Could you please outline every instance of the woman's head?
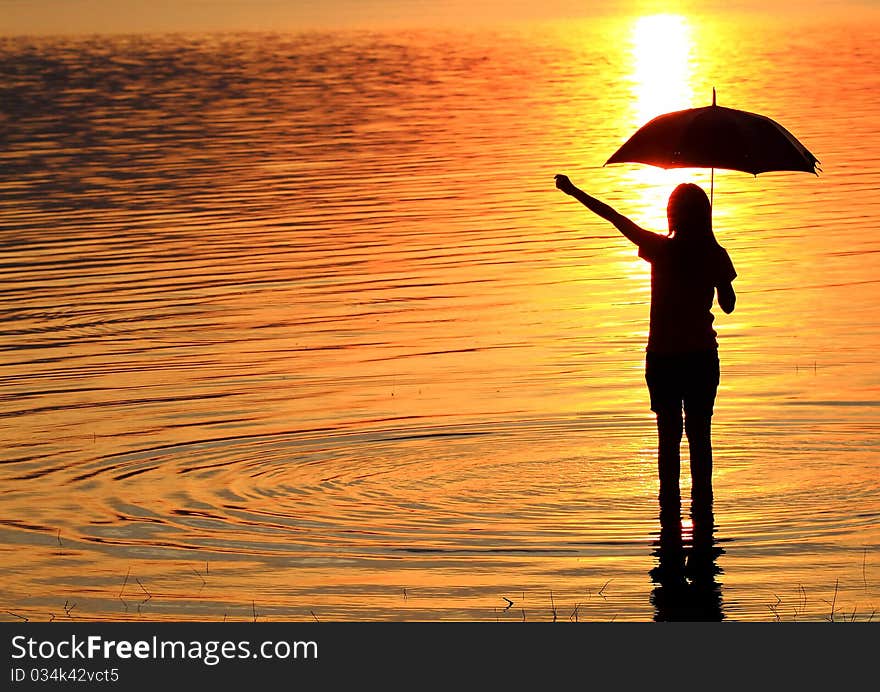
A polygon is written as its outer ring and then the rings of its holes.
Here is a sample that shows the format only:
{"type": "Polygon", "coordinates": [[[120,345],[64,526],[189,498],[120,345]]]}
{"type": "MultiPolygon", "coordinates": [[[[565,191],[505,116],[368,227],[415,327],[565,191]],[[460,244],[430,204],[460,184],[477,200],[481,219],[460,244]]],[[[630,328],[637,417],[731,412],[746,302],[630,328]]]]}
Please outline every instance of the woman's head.
{"type": "Polygon", "coordinates": [[[685,183],[677,186],[670,195],[667,207],[667,212],[670,234],[680,239],[693,240],[713,240],[711,206],[708,198],[703,189],[692,183],[685,183]]]}

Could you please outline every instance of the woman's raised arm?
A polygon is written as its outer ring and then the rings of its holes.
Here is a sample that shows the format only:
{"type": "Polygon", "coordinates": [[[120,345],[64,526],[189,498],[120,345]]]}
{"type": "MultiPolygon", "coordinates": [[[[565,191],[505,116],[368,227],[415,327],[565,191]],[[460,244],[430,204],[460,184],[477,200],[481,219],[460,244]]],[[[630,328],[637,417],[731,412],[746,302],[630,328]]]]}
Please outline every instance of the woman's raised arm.
{"type": "Polygon", "coordinates": [[[655,234],[642,228],[610,206],[581,190],[574,185],[567,176],[558,173],[555,177],[556,188],[576,199],[591,211],[614,225],[625,237],[638,246],[651,239],[655,234]]]}

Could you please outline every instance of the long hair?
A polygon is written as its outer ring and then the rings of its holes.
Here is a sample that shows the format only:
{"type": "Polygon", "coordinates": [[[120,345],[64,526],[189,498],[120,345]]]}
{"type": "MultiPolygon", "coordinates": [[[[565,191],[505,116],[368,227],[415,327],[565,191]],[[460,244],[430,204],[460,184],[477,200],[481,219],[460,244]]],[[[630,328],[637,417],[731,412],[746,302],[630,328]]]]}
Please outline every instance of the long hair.
{"type": "Polygon", "coordinates": [[[712,227],[712,215],[710,202],[704,190],[700,187],[692,183],[684,183],[677,186],[670,195],[667,207],[667,214],[669,226],[669,235],[685,242],[708,243],[717,244],[712,227]]]}

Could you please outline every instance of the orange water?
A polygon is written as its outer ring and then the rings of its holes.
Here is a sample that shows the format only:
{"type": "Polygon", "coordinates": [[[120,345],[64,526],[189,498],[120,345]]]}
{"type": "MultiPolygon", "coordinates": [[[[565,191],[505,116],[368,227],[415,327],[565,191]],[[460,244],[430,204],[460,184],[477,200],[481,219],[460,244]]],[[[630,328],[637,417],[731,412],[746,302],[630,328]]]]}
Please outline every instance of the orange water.
{"type": "Polygon", "coordinates": [[[717,578],[723,617],[736,620],[828,618],[866,620],[880,603],[878,285],[880,190],[877,23],[872,17],[795,27],[757,19],[672,17],[618,19],[494,31],[1,40],[3,146],[0,150],[0,333],[0,493],[0,609],[8,619],[553,619],[651,620],[658,530],[653,422],[642,375],[649,297],[648,269],[625,239],[552,187],[559,171],[647,227],[664,231],[666,196],[681,179],[709,185],[709,173],[601,165],[636,127],[660,112],[708,104],[715,86],[719,104],[768,114],[790,129],[822,161],[823,174],[715,172],[715,228],[737,266],[737,311],[717,318],[723,373],[715,417],[717,578]]]}

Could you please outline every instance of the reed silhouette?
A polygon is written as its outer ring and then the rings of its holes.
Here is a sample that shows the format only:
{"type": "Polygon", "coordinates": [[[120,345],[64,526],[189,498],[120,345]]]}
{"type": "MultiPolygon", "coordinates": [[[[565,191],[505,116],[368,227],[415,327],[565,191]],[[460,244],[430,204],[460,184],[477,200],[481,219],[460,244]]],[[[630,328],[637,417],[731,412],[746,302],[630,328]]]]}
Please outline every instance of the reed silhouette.
{"type": "Polygon", "coordinates": [[[680,184],[670,195],[667,210],[669,234],[663,235],[645,230],[611,207],[579,189],[564,174],[555,177],[557,188],[580,202],[591,211],[614,225],[625,237],[639,247],[639,256],[651,263],[651,303],[645,374],[652,409],[656,414],[658,434],[658,467],[661,506],[671,507],[680,504],[680,449],[683,431],[688,438],[693,508],[699,514],[711,511],[713,506],[711,423],[720,375],[718,348],[711,309],[717,292],[718,303],[725,313],[732,313],[737,299],[732,286],[736,273],[727,251],[718,243],[712,230],[710,202],[704,191],[694,184],[680,184]]]}

